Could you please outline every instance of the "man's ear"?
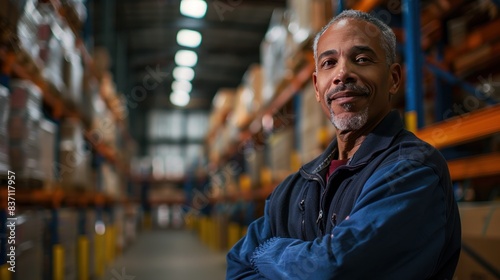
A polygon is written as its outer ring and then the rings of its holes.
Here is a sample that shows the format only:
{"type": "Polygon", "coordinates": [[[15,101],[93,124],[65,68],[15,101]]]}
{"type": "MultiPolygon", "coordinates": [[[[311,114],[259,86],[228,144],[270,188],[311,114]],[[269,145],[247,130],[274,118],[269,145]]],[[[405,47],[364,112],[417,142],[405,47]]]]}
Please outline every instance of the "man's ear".
{"type": "Polygon", "coordinates": [[[389,87],[389,92],[391,95],[395,95],[398,91],[402,81],[401,82],[402,76],[402,70],[400,64],[396,63],[393,63],[390,67],[390,71],[392,84],[390,88],[389,87]]]}
{"type": "Polygon", "coordinates": [[[320,102],[321,100],[321,96],[320,96],[318,87],[317,82],[317,75],[316,71],[312,73],[312,77],[315,93],[316,98],[317,102],[320,102]]]}

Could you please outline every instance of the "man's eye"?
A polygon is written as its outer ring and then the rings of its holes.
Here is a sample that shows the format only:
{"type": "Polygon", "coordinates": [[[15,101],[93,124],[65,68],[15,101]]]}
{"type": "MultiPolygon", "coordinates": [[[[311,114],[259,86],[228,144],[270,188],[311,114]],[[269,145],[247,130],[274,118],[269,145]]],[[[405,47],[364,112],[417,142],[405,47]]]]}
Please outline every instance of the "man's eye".
{"type": "Polygon", "coordinates": [[[326,67],[330,67],[334,65],[335,63],[335,61],[333,60],[325,60],[322,64],[321,66],[324,68],[326,67]]]}
{"type": "Polygon", "coordinates": [[[361,58],[357,58],[356,61],[361,63],[365,63],[371,61],[367,58],[365,57],[359,57],[361,58]]]}

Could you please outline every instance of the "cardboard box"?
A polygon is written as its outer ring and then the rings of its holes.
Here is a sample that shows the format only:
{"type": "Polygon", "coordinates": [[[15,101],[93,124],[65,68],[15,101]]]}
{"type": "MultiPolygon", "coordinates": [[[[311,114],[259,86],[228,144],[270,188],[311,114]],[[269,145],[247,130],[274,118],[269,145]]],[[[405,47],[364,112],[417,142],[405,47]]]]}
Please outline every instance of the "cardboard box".
{"type": "Polygon", "coordinates": [[[252,90],[244,86],[240,86],[237,90],[236,95],[236,99],[235,103],[234,110],[231,115],[231,117],[229,121],[231,125],[241,128],[250,121],[252,117],[256,111],[257,106],[254,106],[253,98],[254,94],[252,90]]]}
{"type": "Polygon", "coordinates": [[[109,196],[117,198],[121,196],[122,194],[122,189],[120,185],[120,181],[117,173],[113,166],[112,166],[107,163],[105,163],[101,165],[102,182],[102,192],[109,196]]]}
{"type": "Polygon", "coordinates": [[[39,131],[39,135],[40,139],[39,143],[40,155],[40,168],[42,173],[43,179],[46,183],[46,186],[52,187],[55,180],[55,173],[56,167],[55,163],[56,157],[56,144],[55,140],[56,136],[56,125],[52,122],[48,120],[44,119],[40,122],[39,131]]]}
{"type": "Polygon", "coordinates": [[[462,237],[483,238],[496,238],[500,239],[500,202],[485,202],[483,203],[460,203],[460,207],[459,207],[462,225],[462,237]]]}
{"type": "Polygon", "coordinates": [[[273,133],[268,142],[269,152],[270,167],[272,172],[273,181],[281,181],[288,175],[292,172],[291,168],[291,164],[292,156],[294,149],[294,144],[295,140],[294,129],[291,125],[286,127],[280,128],[280,130],[273,133]]]}
{"type": "Polygon", "coordinates": [[[312,13],[312,1],[294,0],[287,0],[287,7],[291,16],[290,22],[295,25],[292,31],[299,30],[303,30],[303,32],[311,32],[311,22],[314,16],[312,13]]]}
{"type": "Polygon", "coordinates": [[[262,86],[263,88],[262,81],[262,68],[260,64],[252,64],[248,69],[243,78],[243,82],[244,86],[248,87],[253,93],[253,99],[254,105],[259,109],[262,104],[262,86]]]}
{"type": "Polygon", "coordinates": [[[248,125],[258,111],[263,105],[262,94],[263,80],[262,67],[257,64],[253,64],[248,68],[243,77],[242,83],[236,90],[234,105],[231,113],[229,122],[239,128],[242,128],[248,125]]]}
{"type": "Polygon", "coordinates": [[[324,123],[327,118],[321,109],[320,106],[316,100],[315,93],[312,83],[308,83],[304,88],[302,93],[300,96],[301,100],[300,113],[299,111],[300,118],[298,121],[299,128],[300,154],[301,161],[304,163],[308,162],[318,156],[323,151],[320,136],[318,138],[319,132],[322,128],[324,123]]]}
{"type": "Polygon", "coordinates": [[[459,208],[461,217],[462,229],[462,242],[463,246],[461,254],[454,278],[455,280],[470,279],[474,279],[489,280],[498,279],[498,275],[491,270],[496,270],[496,273],[500,273],[500,202],[487,202],[485,203],[460,203],[459,208]]]}
{"type": "Polygon", "coordinates": [[[215,133],[219,127],[223,126],[226,122],[229,113],[233,110],[235,103],[236,89],[228,88],[223,88],[218,90],[213,99],[212,109],[210,115],[210,117],[208,133],[211,134],[215,133]]]}
{"type": "Polygon", "coordinates": [[[104,117],[99,119],[95,119],[94,125],[95,124],[94,128],[97,128],[98,134],[99,132],[102,136],[102,140],[104,144],[109,146],[110,147],[115,148],[117,145],[117,132],[118,130],[117,123],[113,115],[109,110],[104,117]]]}
{"type": "Polygon", "coordinates": [[[243,152],[245,161],[245,170],[250,177],[251,183],[251,187],[254,189],[258,189],[262,187],[261,174],[261,169],[263,165],[264,167],[265,161],[265,155],[264,151],[265,149],[264,145],[253,141],[249,142],[247,146],[243,148],[243,152]]]}
{"type": "Polygon", "coordinates": [[[62,187],[69,190],[80,189],[86,190],[93,188],[92,174],[90,164],[90,153],[84,149],[83,129],[82,125],[78,119],[65,119],[61,125],[61,139],[59,147],[59,160],[58,164],[59,178],[62,187]]]}
{"type": "MultiPolygon", "coordinates": [[[[332,3],[334,1],[328,0],[312,0],[312,6],[311,10],[312,14],[312,22],[311,26],[313,31],[318,32],[330,21],[333,16],[333,12],[332,3]]],[[[347,7],[352,7],[352,5],[346,4],[347,7]]]]}
{"type": "Polygon", "coordinates": [[[463,245],[458,265],[455,273],[454,280],[473,280],[477,279],[486,280],[494,280],[498,279],[497,275],[486,267],[484,264],[486,264],[498,272],[500,272],[500,238],[463,237],[462,241],[463,245]]]}

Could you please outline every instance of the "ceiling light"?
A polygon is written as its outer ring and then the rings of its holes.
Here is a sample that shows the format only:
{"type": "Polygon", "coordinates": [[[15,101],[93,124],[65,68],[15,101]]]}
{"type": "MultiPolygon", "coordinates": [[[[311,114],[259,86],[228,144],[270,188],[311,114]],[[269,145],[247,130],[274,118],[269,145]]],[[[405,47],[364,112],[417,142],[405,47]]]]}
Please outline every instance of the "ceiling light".
{"type": "Polygon", "coordinates": [[[182,80],[191,81],[194,77],[195,73],[193,69],[188,67],[181,67],[177,66],[179,67],[175,67],[173,71],[173,77],[177,80],[182,80]]]}
{"type": "Polygon", "coordinates": [[[195,18],[202,18],[205,16],[207,9],[207,4],[205,1],[199,0],[182,0],[180,4],[180,11],[182,15],[195,18]]]}
{"type": "Polygon", "coordinates": [[[197,61],[197,55],[195,52],[188,50],[179,50],[175,55],[175,63],[180,66],[192,67],[196,65],[197,61]]]}
{"type": "Polygon", "coordinates": [[[170,99],[171,103],[177,106],[182,107],[186,106],[189,102],[190,101],[190,97],[188,93],[183,91],[175,91],[170,94],[170,99]]]}
{"type": "Polygon", "coordinates": [[[181,29],[177,34],[177,43],[182,46],[190,47],[194,48],[199,46],[202,40],[202,38],[201,34],[197,31],[185,29],[181,29]]]}
{"type": "Polygon", "coordinates": [[[189,93],[192,89],[192,86],[190,82],[185,80],[183,80],[177,81],[177,80],[172,83],[172,91],[181,91],[189,93]]]}

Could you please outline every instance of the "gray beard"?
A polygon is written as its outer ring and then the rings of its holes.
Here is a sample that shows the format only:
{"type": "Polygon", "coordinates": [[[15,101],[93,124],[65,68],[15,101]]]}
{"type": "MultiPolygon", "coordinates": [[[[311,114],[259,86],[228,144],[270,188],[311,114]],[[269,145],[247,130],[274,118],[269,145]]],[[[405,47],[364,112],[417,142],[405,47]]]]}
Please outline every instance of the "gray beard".
{"type": "MultiPolygon", "coordinates": [[[[342,118],[336,116],[330,108],[330,120],[337,129],[341,131],[347,131],[358,130],[362,128],[367,122],[368,118],[368,106],[364,110],[358,113],[354,116],[348,118],[346,117],[342,118]]],[[[345,104],[344,107],[345,111],[350,111],[353,105],[349,104],[345,104]]]]}

